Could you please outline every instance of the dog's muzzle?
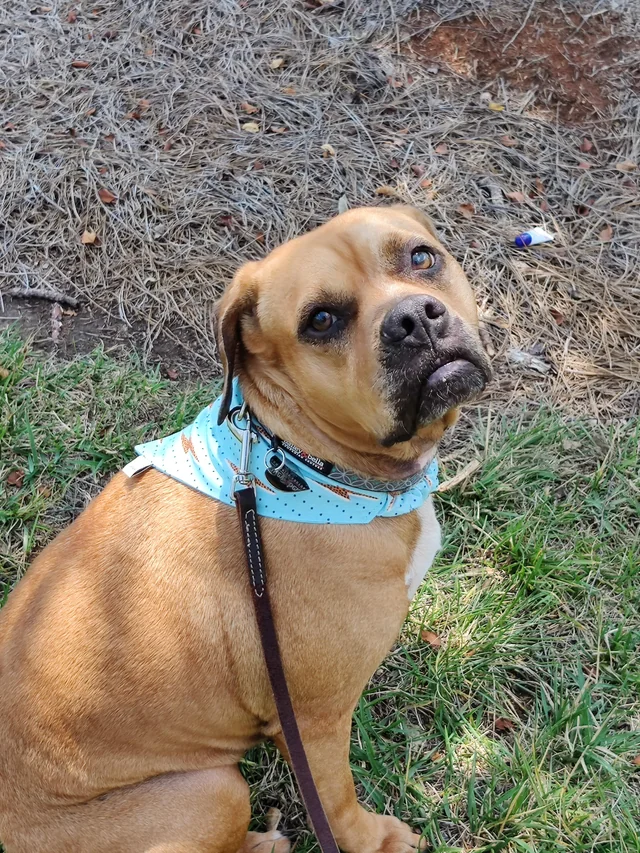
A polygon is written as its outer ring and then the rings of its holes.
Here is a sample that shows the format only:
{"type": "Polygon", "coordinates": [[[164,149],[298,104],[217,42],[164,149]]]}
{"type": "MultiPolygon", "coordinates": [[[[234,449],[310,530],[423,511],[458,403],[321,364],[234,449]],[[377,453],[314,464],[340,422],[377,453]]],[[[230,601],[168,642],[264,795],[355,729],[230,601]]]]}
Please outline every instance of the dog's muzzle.
{"type": "Polygon", "coordinates": [[[382,442],[387,446],[411,438],[419,428],[441,417],[452,408],[475,396],[483,390],[491,375],[489,363],[480,343],[477,332],[448,310],[445,304],[432,295],[419,294],[406,297],[395,304],[384,317],[380,327],[381,361],[387,377],[388,395],[398,421],[398,428],[382,442]]]}

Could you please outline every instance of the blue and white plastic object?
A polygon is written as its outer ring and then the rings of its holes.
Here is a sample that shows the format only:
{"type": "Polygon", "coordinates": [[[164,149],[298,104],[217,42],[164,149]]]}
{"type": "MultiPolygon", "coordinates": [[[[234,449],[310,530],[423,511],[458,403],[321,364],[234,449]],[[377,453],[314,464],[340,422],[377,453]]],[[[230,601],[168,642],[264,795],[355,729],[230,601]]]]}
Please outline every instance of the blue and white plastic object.
{"type": "Polygon", "coordinates": [[[520,234],[514,240],[515,245],[520,248],[524,248],[553,241],[555,239],[554,235],[539,227],[534,227],[528,231],[520,234]]]}

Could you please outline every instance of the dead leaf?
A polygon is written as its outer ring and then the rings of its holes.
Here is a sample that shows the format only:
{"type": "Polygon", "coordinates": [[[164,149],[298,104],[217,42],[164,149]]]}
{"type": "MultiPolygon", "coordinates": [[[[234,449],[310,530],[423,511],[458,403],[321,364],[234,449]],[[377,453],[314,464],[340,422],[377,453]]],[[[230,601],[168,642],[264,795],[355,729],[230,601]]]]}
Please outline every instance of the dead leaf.
{"type": "Polygon", "coordinates": [[[280,68],[284,65],[285,61],[283,57],[278,57],[273,59],[270,63],[270,67],[272,70],[276,70],[280,68]]]}
{"type": "Polygon", "coordinates": [[[518,145],[518,141],[514,138],[506,134],[500,137],[500,142],[507,147],[514,147],[518,145]]]}
{"type": "Polygon", "coordinates": [[[398,169],[400,168],[400,164],[397,158],[392,158],[389,163],[390,167],[394,169],[398,169]]]}
{"type": "Polygon", "coordinates": [[[8,378],[10,374],[8,369],[4,368],[5,367],[0,366],[0,380],[3,380],[8,378]]]}
{"type": "Polygon", "coordinates": [[[562,312],[555,308],[550,308],[550,313],[555,322],[558,326],[562,325],[565,321],[565,316],[562,312]]]}
{"type": "Polygon", "coordinates": [[[375,195],[383,196],[388,197],[398,197],[398,193],[393,187],[385,185],[386,186],[381,186],[375,189],[375,195]]]}
{"type": "Polygon", "coordinates": [[[250,133],[258,133],[260,130],[260,125],[253,121],[242,124],[242,128],[245,132],[250,133]]]}
{"type": "Polygon", "coordinates": [[[586,137],[584,137],[579,150],[583,153],[589,153],[593,150],[594,146],[592,141],[586,137]]]}
{"type": "Polygon", "coordinates": [[[268,128],[269,132],[277,134],[283,134],[287,131],[287,127],[283,126],[273,126],[273,125],[268,128]]]}
{"type": "Polygon", "coordinates": [[[108,188],[101,187],[98,191],[98,195],[101,201],[105,204],[112,204],[118,199],[108,188]]]}
{"type": "Polygon", "coordinates": [[[540,210],[543,212],[548,212],[549,210],[549,205],[546,199],[542,199],[539,206],[540,206],[540,210]]]}
{"type": "Polygon", "coordinates": [[[145,98],[139,100],[138,105],[141,109],[143,111],[147,110],[150,106],[151,104],[150,100],[149,100],[145,98]]]}
{"type": "Polygon", "coordinates": [[[582,203],[576,206],[576,211],[578,215],[583,216],[588,215],[594,204],[596,200],[596,196],[590,196],[582,203]]]}
{"type": "Polygon", "coordinates": [[[283,94],[290,95],[292,96],[297,94],[295,87],[292,86],[282,87],[281,91],[283,94]]]}
{"type": "Polygon", "coordinates": [[[535,186],[537,194],[541,196],[545,194],[545,188],[543,183],[540,178],[536,177],[535,180],[535,186]]]}
{"type": "Polygon", "coordinates": [[[626,188],[636,189],[637,187],[636,183],[632,180],[632,179],[628,178],[623,181],[622,180],[622,185],[626,188]]]}
{"type": "Polygon", "coordinates": [[[587,170],[591,168],[593,164],[589,163],[585,161],[580,161],[578,164],[578,168],[585,170],[587,170]]]}
{"type": "Polygon", "coordinates": [[[327,159],[336,155],[336,151],[332,145],[328,143],[324,143],[321,147],[323,152],[323,158],[327,159]]]}
{"type": "Polygon", "coordinates": [[[87,61],[78,59],[71,62],[71,67],[78,69],[85,69],[89,67],[90,63],[87,61]]]}
{"type": "Polygon", "coordinates": [[[551,369],[551,364],[533,354],[515,348],[511,348],[507,353],[507,361],[512,365],[532,370],[541,374],[547,374],[551,369]]]}
{"type": "Polygon", "coordinates": [[[640,766],[640,754],[638,755],[636,755],[632,760],[632,764],[635,766],[640,766]]]}
{"type": "Polygon", "coordinates": [[[98,172],[100,174],[106,174],[108,171],[108,167],[104,166],[100,166],[102,167],[99,167],[98,172]]]}
{"type": "Polygon", "coordinates": [[[141,116],[141,114],[137,111],[131,111],[125,115],[125,119],[130,120],[136,120],[136,121],[140,120],[141,116]]]}
{"type": "Polygon", "coordinates": [[[252,170],[256,171],[264,169],[264,165],[262,161],[256,161],[253,163],[252,170]]]}
{"type": "Polygon", "coordinates": [[[89,230],[85,230],[81,236],[81,240],[82,244],[86,245],[90,245],[95,243],[97,238],[96,232],[89,230]]]}
{"type": "Polygon", "coordinates": [[[573,440],[567,439],[563,439],[562,446],[565,451],[571,451],[579,449],[581,446],[581,442],[573,440]]]}
{"type": "Polygon", "coordinates": [[[96,109],[97,108],[93,107],[85,111],[85,116],[88,117],[89,117],[95,114],[96,113],[96,109]]]}
{"type": "Polygon", "coordinates": [[[480,242],[476,240],[472,240],[469,245],[471,248],[478,249],[482,248],[482,246],[480,242]]]}
{"type": "Polygon", "coordinates": [[[434,762],[439,761],[444,757],[442,753],[435,751],[431,756],[431,760],[434,762]]]}
{"type": "Polygon", "coordinates": [[[448,146],[446,143],[442,142],[437,145],[434,150],[436,154],[443,155],[447,154],[449,150],[448,146]]]}
{"type": "Polygon", "coordinates": [[[505,106],[502,104],[496,102],[490,101],[489,101],[487,105],[490,110],[498,112],[501,112],[505,110],[505,106]]]}
{"type": "Polygon", "coordinates": [[[7,484],[19,488],[23,485],[25,474],[24,470],[18,469],[13,471],[7,476],[6,481],[7,484]]]}
{"type": "Polygon", "coordinates": [[[599,240],[602,242],[610,242],[613,238],[614,230],[611,224],[607,224],[599,233],[599,240]]]}
{"type": "Polygon", "coordinates": [[[635,171],[638,167],[636,163],[630,160],[626,160],[622,162],[617,164],[616,165],[616,169],[622,172],[629,173],[627,172],[635,171]]]}
{"type": "Polygon", "coordinates": [[[264,244],[265,242],[265,234],[262,232],[258,232],[255,237],[256,242],[260,244],[264,244]]]}
{"type": "Polygon", "coordinates": [[[75,10],[71,10],[68,15],[67,20],[68,23],[75,23],[77,19],[77,11],[75,10]]]}
{"type": "Polygon", "coordinates": [[[150,57],[153,56],[154,50],[153,46],[145,49],[144,54],[146,57],[150,57]]]}
{"type": "Polygon", "coordinates": [[[231,214],[226,214],[221,216],[218,220],[218,224],[224,227],[231,228],[234,224],[234,220],[231,214]]]}
{"type": "Polygon", "coordinates": [[[405,85],[403,81],[393,77],[389,76],[388,78],[387,76],[387,83],[394,88],[401,88],[405,85]]]}
{"type": "Polygon", "coordinates": [[[240,107],[245,113],[250,114],[254,114],[259,112],[259,108],[247,102],[241,102],[240,107]]]}
{"type": "Polygon", "coordinates": [[[471,203],[461,203],[457,209],[460,214],[466,219],[471,220],[476,211],[475,206],[471,203]]]}
{"type": "Polygon", "coordinates": [[[433,183],[432,179],[428,178],[424,178],[420,183],[421,188],[425,189],[429,189],[432,185],[433,183]]]}
{"type": "Polygon", "coordinates": [[[341,214],[349,210],[349,204],[347,196],[344,194],[338,199],[338,212],[341,214]]]}
{"type": "Polygon", "coordinates": [[[115,135],[113,134],[108,134],[103,138],[108,142],[114,142],[115,140],[115,135]]]}
{"type": "Polygon", "coordinates": [[[515,724],[511,719],[505,718],[500,717],[495,720],[494,725],[495,731],[499,733],[504,733],[515,730],[515,724]]]}
{"type": "Polygon", "coordinates": [[[413,173],[418,177],[422,177],[425,173],[425,167],[419,164],[412,164],[410,168],[413,173]]]}
{"type": "Polygon", "coordinates": [[[433,648],[437,650],[441,648],[442,642],[438,635],[431,631],[423,628],[420,635],[422,640],[427,643],[433,648]]]}
{"type": "Polygon", "coordinates": [[[167,152],[171,150],[173,146],[173,142],[170,140],[166,140],[163,146],[163,152],[167,152]]]}
{"type": "Polygon", "coordinates": [[[517,203],[524,203],[526,199],[525,195],[520,191],[505,192],[506,197],[510,200],[517,203]]]}
{"type": "Polygon", "coordinates": [[[178,370],[174,368],[169,367],[167,368],[166,369],[166,374],[168,379],[172,381],[176,381],[178,379],[179,375],[179,374],[178,370]]]}

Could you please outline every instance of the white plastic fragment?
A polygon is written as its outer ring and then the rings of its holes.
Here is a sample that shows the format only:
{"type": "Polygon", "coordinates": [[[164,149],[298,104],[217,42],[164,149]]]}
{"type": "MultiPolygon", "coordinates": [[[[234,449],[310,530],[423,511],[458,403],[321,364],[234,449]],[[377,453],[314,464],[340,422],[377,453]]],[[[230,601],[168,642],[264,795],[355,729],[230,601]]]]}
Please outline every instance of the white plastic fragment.
{"type": "Polygon", "coordinates": [[[523,248],[554,241],[555,235],[552,234],[540,227],[535,227],[527,231],[522,233],[517,236],[514,241],[515,245],[520,248],[523,248]]]}

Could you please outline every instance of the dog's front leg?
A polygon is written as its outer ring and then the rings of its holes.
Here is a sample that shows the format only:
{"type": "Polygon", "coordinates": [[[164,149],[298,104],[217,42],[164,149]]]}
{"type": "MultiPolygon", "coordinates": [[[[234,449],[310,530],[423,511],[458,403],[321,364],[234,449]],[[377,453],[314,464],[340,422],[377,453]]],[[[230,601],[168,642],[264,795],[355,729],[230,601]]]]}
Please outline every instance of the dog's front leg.
{"type": "MultiPolygon", "coordinates": [[[[411,853],[410,848],[421,849],[426,845],[410,828],[395,817],[378,815],[366,810],[358,803],[349,763],[349,753],[351,718],[350,714],[336,720],[310,721],[298,720],[302,738],[316,786],[336,840],[341,849],[347,853],[411,853]]],[[[273,739],[285,758],[289,761],[288,753],[281,734],[277,734],[273,739]]]]}

